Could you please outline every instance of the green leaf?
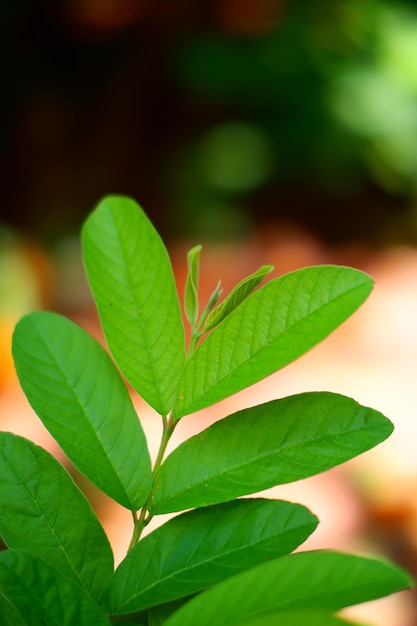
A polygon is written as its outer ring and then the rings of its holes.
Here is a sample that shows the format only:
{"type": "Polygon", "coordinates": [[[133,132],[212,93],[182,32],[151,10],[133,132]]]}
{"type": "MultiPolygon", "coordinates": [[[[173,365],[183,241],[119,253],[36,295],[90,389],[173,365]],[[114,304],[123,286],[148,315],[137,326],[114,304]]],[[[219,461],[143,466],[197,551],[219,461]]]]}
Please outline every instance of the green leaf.
{"type": "Polygon", "coordinates": [[[266,276],[269,273],[275,268],[269,264],[261,267],[254,273],[242,280],[231,292],[224,301],[213,310],[208,316],[204,326],[204,330],[207,331],[211,329],[222,321],[245,300],[266,276]]]}
{"type": "Polygon", "coordinates": [[[125,384],[107,353],[87,332],[64,317],[52,313],[38,312],[22,318],[16,327],[13,338],[13,352],[16,368],[21,385],[30,403],[47,428],[77,468],[106,493],[122,505],[132,510],[140,508],[147,498],[151,482],[151,464],[145,437],[125,384]]]}
{"type": "Polygon", "coordinates": [[[133,200],[123,197],[106,197],[85,222],[82,235],[86,270],[109,347],[121,370],[135,389],[158,413],[165,415],[171,410],[175,399],[179,378],[185,359],[185,343],[183,326],[173,273],[166,249],[158,234],[143,211],[133,200]]]}
{"type": "Polygon", "coordinates": [[[188,273],[185,286],[184,301],[184,309],[187,318],[193,327],[195,327],[198,317],[198,288],[199,266],[199,260],[202,247],[201,245],[197,245],[188,252],[188,273]]]}
{"type": "Polygon", "coordinates": [[[25,626],[25,622],[19,614],[14,606],[0,594],[0,624],[3,626],[25,626]]]}
{"type": "Polygon", "coordinates": [[[172,519],[143,539],[133,548],[118,567],[109,586],[109,611],[113,614],[129,613],[195,593],[210,586],[231,575],[269,559],[289,553],[305,541],[317,526],[318,519],[301,505],[279,501],[259,499],[247,499],[191,511],[172,519]]]}
{"type": "Polygon", "coordinates": [[[162,626],[171,614],[172,614],[182,606],[186,602],[191,598],[191,597],[181,598],[181,599],[151,607],[149,610],[149,626],[162,626]]]}
{"type": "Polygon", "coordinates": [[[43,624],[50,626],[68,626],[94,624],[94,626],[109,626],[109,621],[97,603],[77,584],[54,569],[40,558],[27,552],[11,550],[0,553],[0,592],[17,610],[26,626],[39,626],[43,624]]]}
{"type": "Polygon", "coordinates": [[[94,597],[99,598],[113,571],[113,554],[108,540],[89,503],[66,471],[48,452],[19,436],[3,432],[0,436],[0,533],[9,548],[24,549],[42,558],[62,573],[72,578],[94,597]]]}
{"type": "Polygon", "coordinates": [[[174,413],[176,419],[208,406],[266,377],[296,359],[327,336],[355,311],[372,290],[373,282],[369,276],[357,270],[342,267],[325,265],[299,270],[270,281],[249,297],[218,326],[199,347],[186,364],[180,382],[174,413]]]}
{"type": "Polygon", "coordinates": [[[348,621],[340,617],[334,615],[330,615],[329,612],[313,610],[295,610],[293,611],[280,611],[237,622],[232,622],[237,626],[328,626],[366,626],[362,623],[348,621]]]}
{"type": "Polygon", "coordinates": [[[389,436],[393,429],[392,423],[379,412],[360,405],[355,401],[342,395],[326,392],[310,392],[273,401],[240,411],[215,423],[208,428],[184,442],[170,454],[154,476],[153,499],[150,504],[151,510],[157,514],[220,502],[314,475],[346,461],[378,444],[389,436]]]}
{"type": "Polygon", "coordinates": [[[267,562],[229,578],[195,597],[177,611],[165,622],[165,626],[204,626],[237,624],[245,619],[260,617],[282,610],[297,609],[324,609],[330,613],[345,607],[379,598],[408,587],[412,584],[411,576],[392,564],[379,560],[332,552],[316,551],[297,553],[267,562]]]}

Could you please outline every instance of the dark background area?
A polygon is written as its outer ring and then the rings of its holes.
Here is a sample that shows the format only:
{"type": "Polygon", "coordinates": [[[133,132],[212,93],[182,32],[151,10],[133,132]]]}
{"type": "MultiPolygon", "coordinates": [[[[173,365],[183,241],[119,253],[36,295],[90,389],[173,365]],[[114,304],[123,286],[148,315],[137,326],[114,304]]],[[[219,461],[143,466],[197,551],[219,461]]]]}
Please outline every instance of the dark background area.
{"type": "Polygon", "coordinates": [[[30,0],[3,0],[0,6],[1,56],[3,60],[0,135],[1,154],[0,183],[1,222],[48,242],[78,230],[83,219],[104,194],[119,193],[133,196],[149,214],[165,240],[182,236],[217,238],[239,237],[264,224],[298,223],[332,245],[365,240],[377,247],[392,242],[417,242],[416,196],[417,178],[417,9],[414,2],[385,2],[378,0],[319,0],[312,2],[273,0],[168,0],[51,0],[35,3],[30,0]]]}

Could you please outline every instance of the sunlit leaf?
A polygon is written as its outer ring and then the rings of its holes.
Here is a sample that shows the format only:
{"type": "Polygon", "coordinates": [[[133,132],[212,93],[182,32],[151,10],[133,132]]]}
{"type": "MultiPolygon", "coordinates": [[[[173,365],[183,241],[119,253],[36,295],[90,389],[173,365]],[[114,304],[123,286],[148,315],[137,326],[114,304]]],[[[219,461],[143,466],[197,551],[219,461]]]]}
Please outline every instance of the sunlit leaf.
{"type": "Polygon", "coordinates": [[[73,624],[101,626],[110,626],[109,621],[100,607],[80,586],[54,569],[40,558],[27,552],[14,550],[0,552],[0,592],[21,615],[26,626],[39,626],[43,624],[50,626],[75,626],[73,624]]]}
{"type": "Polygon", "coordinates": [[[84,259],[88,276],[109,348],[125,376],[140,395],[159,413],[165,415],[171,410],[175,399],[178,381],[185,359],[185,345],[183,324],[172,269],[166,249],[158,234],[143,211],[133,200],[123,197],[108,197],[101,201],[84,225],[83,238],[84,259]]]}
{"type": "Polygon", "coordinates": [[[113,556],[109,542],[89,503],[63,467],[47,452],[26,439],[3,431],[0,435],[0,534],[9,548],[24,549],[40,557],[67,576],[71,577],[93,596],[99,597],[113,572],[113,556]]]}
{"type": "Polygon", "coordinates": [[[310,392],[273,401],[240,411],[215,423],[200,433],[186,440],[173,451],[155,474],[151,507],[154,513],[165,513],[220,502],[314,475],[346,461],[378,444],[389,436],[393,429],[392,423],[379,412],[360,405],[350,398],[328,392],[310,392]]]}
{"type": "Polygon", "coordinates": [[[242,280],[231,292],[220,305],[217,306],[208,316],[204,325],[204,330],[208,331],[209,330],[218,324],[240,305],[259,284],[274,268],[270,265],[266,265],[261,267],[254,273],[242,280]]]}
{"type": "Polygon", "coordinates": [[[176,419],[210,405],[266,377],[296,359],[327,336],[355,311],[368,296],[373,286],[373,281],[369,276],[357,270],[336,266],[319,266],[299,270],[270,281],[250,296],[219,325],[213,331],[186,363],[179,385],[179,390],[174,412],[176,419]]]}
{"type": "Polygon", "coordinates": [[[165,621],[166,626],[213,626],[227,626],[249,618],[254,619],[259,616],[264,619],[265,614],[292,609],[323,609],[331,613],[345,607],[380,598],[410,586],[412,582],[411,577],[401,569],[387,562],[334,552],[317,551],[298,553],[267,562],[227,579],[192,599],[165,621]]]}
{"type": "Polygon", "coordinates": [[[337,616],[329,614],[329,612],[312,609],[310,610],[280,611],[237,622],[232,622],[237,626],[366,626],[364,623],[352,622],[337,616]]]}
{"type": "Polygon", "coordinates": [[[106,493],[127,508],[138,509],[147,498],[151,481],[151,465],[145,437],[125,384],[107,353],[87,332],[66,318],[53,313],[37,312],[22,318],[16,327],[13,338],[13,352],[16,368],[22,388],[35,411],[76,467],[106,493]]]}
{"type": "Polygon", "coordinates": [[[300,505],[279,501],[259,499],[251,500],[247,499],[195,510],[172,519],[139,542],[118,567],[109,587],[109,609],[112,614],[129,613],[191,594],[206,588],[233,574],[275,557],[289,553],[305,541],[318,524],[317,518],[300,505]]]}
{"type": "Polygon", "coordinates": [[[293,611],[278,611],[275,613],[270,613],[234,623],[237,626],[367,626],[362,622],[352,622],[336,615],[332,615],[327,611],[322,611],[314,609],[297,611],[296,609],[293,611]]]}

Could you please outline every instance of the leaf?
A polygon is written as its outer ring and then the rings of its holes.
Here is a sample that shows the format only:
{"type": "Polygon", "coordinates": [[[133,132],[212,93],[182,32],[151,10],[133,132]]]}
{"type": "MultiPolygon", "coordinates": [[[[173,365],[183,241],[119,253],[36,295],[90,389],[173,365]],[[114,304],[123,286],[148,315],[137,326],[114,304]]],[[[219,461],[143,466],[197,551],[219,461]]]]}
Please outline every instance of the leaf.
{"type": "Polygon", "coordinates": [[[187,318],[193,327],[195,327],[198,317],[198,285],[199,263],[200,254],[202,247],[201,245],[197,245],[188,252],[188,273],[185,286],[184,301],[184,309],[187,318]]]}
{"type": "Polygon", "coordinates": [[[108,540],[89,503],[63,467],[47,452],[26,439],[3,431],[0,435],[0,533],[9,548],[24,549],[42,558],[59,571],[73,579],[94,597],[99,598],[113,571],[113,554],[108,540]]]}
{"type": "Polygon", "coordinates": [[[30,403],[46,427],[78,469],[107,494],[122,505],[133,510],[140,508],[147,498],[151,482],[151,464],[145,437],[125,384],[107,353],[88,333],[64,317],[52,313],[38,312],[22,318],[16,327],[13,338],[13,353],[17,373],[22,387],[30,403]]]}
{"type": "Polygon", "coordinates": [[[189,597],[181,598],[181,599],[151,607],[149,610],[149,626],[162,626],[170,615],[180,608],[184,603],[190,599],[189,597]]]}
{"type": "Polygon", "coordinates": [[[0,596],[0,624],[3,626],[25,626],[23,619],[18,613],[14,606],[1,595],[0,596]]]}
{"type": "Polygon", "coordinates": [[[173,414],[176,419],[206,407],[264,378],[293,361],[322,340],[351,315],[368,296],[373,286],[373,281],[368,275],[350,268],[323,265],[299,270],[270,281],[249,297],[218,326],[213,331],[194,353],[185,366],[179,385],[178,395],[173,414]]]}
{"type": "Polygon", "coordinates": [[[275,268],[269,264],[261,267],[254,273],[242,280],[231,292],[224,301],[211,312],[207,318],[204,326],[204,330],[207,331],[217,325],[242,303],[267,275],[269,273],[275,268]]]}
{"type": "Polygon", "coordinates": [[[129,553],[118,567],[109,586],[108,611],[114,614],[129,613],[186,596],[206,588],[233,574],[275,557],[287,554],[304,542],[317,526],[318,519],[301,505],[279,501],[260,499],[247,499],[191,511],[172,519],[140,541],[129,553]]]}
{"type": "Polygon", "coordinates": [[[391,422],[377,411],[360,405],[355,401],[342,395],[326,392],[309,392],[273,401],[240,411],[217,422],[181,444],[170,454],[154,476],[153,495],[150,508],[155,515],[224,501],[317,474],[343,462],[371,448],[388,437],[394,428],[391,422]]]}
{"type": "Polygon", "coordinates": [[[330,615],[329,612],[313,610],[295,610],[293,611],[280,611],[253,618],[237,622],[232,622],[237,626],[327,626],[366,626],[362,623],[347,621],[340,617],[334,615],[330,615]]]}
{"type": "Polygon", "coordinates": [[[245,619],[260,617],[282,610],[321,609],[333,612],[345,607],[379,598],[408,587],[412,584],[411,576],[401,569],[384,561],[334,552],[315,551],[302,552],[272,560],[229,578],[195,597],[177,611],[165,622],[165,626],[204,626],[237,624],[245,619]]]}
{"type": "Polygon", "coordinates": [[[124,197],[110,196],[101,201],[84,225],[82,236],[86,269],[108,345],[121,370],[135,389],[159,414],[166,415],[171,410],[175,399],[179,378],[185,359],[185,339],[178,298],[171,266],[166,249],[158,234],[142,210],[133,200],[124,197]]]}
{"type": "Polygon", "coordinates": [[[50,626],[72,626],[76,624],[94,624],[94,626],[110,626],[109,621],[97,603],[78,585],[70,579],[61,574],[40,558],[27,552],[14,550],[0,552],[0,592],[16,609],[23,619],[23,624],[30,626],[39,626],[43,624],[50,626]]]}

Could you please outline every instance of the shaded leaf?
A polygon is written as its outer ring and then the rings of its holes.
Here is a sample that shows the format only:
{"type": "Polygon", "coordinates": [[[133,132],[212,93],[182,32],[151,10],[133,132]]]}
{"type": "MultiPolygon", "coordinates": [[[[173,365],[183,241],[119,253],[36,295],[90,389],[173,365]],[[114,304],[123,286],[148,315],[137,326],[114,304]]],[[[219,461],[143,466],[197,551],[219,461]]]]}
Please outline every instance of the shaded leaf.
{"type": "Polygon", "coordinates": [[[411,577],[401,569],[385,561],[332,552],[315,551],[298,553],[267,562],[227,579],[192,599],[165,621],[166,626],[213,626],[227,626],[249,618],[254,619],[259,616],[263,619],[265,614],[292,609],[324,609],[330,613],[345,607],[379,598],[411,586],[411,577]]]}
{"type": "Polygon", "coordinates": [[[183,605],[187,601],[191,598],[184,598],[152,607],[149,610],[149,626],[162,626],[168,618],[171,615],[183,605]]]}
{"type": "Polygon", "coordinates": [[[368,296],[373,286],[373,281],[368,275],[350,268],[323,265],[299,270],[272,280],[251,295],[218,326],[212,332],[191,357],[187,363],[181,376],[174,414],[176,419],[206,407],[264,378],[296,359],[326,337],[357,309],[368,296]]]}
{"type": "Polygon", "coordinates": [[[101,201],[85,223],[82,234],[84,257],[87,273],[108,345],[121,370],[135,389],[158,413],[165,415],[172,409],[180,375],[185,359],[185,339],[178,298],[170,261],[165,247],[158,234],[143,211],[133,200],[123,197],[107,197],[101,201]]]}
{"type": "Polygon", "coordinates": [[[244,279],[239,283],[234,288],[221,304],[216,307],[208,316],[204,325],[204,330],[207,331],[211,329],[222,321],[245,300],[266,276],[269,273],[274,269],[272,265],[266,265],[261,267],[254,273],[244,279]]]}
{"type": "Polygon", "coordinates": [[[25,622],[21,616],[20,616],[15,607],[0,594],[0,624],[3,626],[25,626],[25,622]]]}
{"type": "Polygon", "coordinates": [[[20,383],[30,403],[47,428],[77,468],[106,493],[128,509],[138,509],[146,500],[151,482],[151,464],[145,437],[125,384],[107,353],[87,332],[66,318],[53,313],[37,312],[22,318],[16,327],[13,338],[13,354],[20,383]]]}
{"type": "Polygon", "coordinates": [[[197,245],[190,250],[187,257],[188,261],[188,273],[185,286],[184,299],[184,308],[186,316],[192,327],[195,327],[198,317],[198,288],[199,266],[199,260],[202,247],[201,245],[197,245]]]}
{"type": "Polygon", "coordinates": [[[72,578],[94,597],[99,597],[113,572],[113,554],[108,540],[89,503],[63,467],[45,450],[22,437],[2,432],[0,438],[0,533],[9,548],[24,549],[42,558],[62,573],[72,578]]]}
{"type": "Polygon", "coordinates": [[[287,554],[304,542],[317,526],[317,518],[301,505],[279,501],[260,499],[247,499],[191,511],[172,519],[140,541],[129,553],[118,567],[109,586],[109,610],[112,614],[129,613],[186,596],[206,588],[233,574],[275,557],[287,554]]]}
{"type": "Polygon", "coordinates": [[[95,626],[109,626],[109,621],[100,607],[80,586],[54,569],[44,561],[28,552],[13,550],[0,552],[0,593],[13,605],[23,618],[23,623],[28,626],[39,626],[43,624],[50,626],[74,626],[74,624],[91,624],[95,626]]]}
{"type": "Polygon", "coordinates": [[[393,429],[392,423],[379,412],[360,405],[355,401],[342,395],[326,392],[310,392],[273,401],[240,411],[217,422],[181,444],[170,454],[154,476],[153,498],[150,504],[153,513],[160,514],[224,501],[317,474],[343,462],[371,448],[388,437],[393,429]]]}

